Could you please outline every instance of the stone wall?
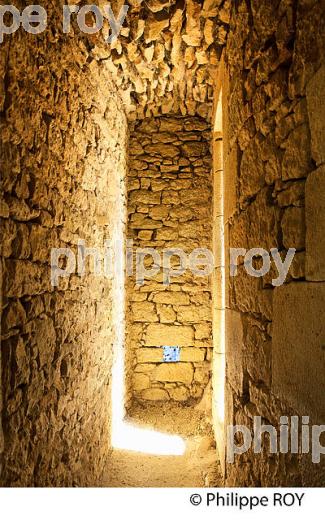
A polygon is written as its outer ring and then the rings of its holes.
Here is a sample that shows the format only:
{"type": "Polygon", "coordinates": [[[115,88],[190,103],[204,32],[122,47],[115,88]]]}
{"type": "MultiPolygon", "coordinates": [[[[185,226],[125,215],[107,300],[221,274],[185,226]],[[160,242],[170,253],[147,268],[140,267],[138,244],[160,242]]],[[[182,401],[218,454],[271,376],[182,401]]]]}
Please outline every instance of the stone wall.
{"type": "Polygon", "coordinates": [[[51,287],[50,270],[51,247],[70,247],[75,251],[78,238],[84,239],[86,247],[103,246],[103,241],[112,235],[123,211],[123,182],[126,166],[126,119],[116,90],[103,64],[90,59],[86,43],[58,34],[62,23],[59,17],[38,37],[19,31],[1,45],[1,137],[2,187],[1,218],[3,285],[2,344],[1,361],[3,404],[2,416],[4,435],[1,484],[15,486],[47,486],[96,485],[104,468],[110,440],[110,374],[112,359],[113,328],[111,306],[111,284],[109,280],[93,276],[90,263],[83,278],[73,275],[62,280],[57,288],[51,287]]]}
{"type": "MultiPolygon", "coordinates": [[[[128,200],[128,238],[133,240],[133,250],[152,247],[161,254],[164,249],[180,248],[188,255],[201,246],[211,249],[211,222],[212,200],[211,177],[210,130],[208,123],[197,117],[176,117],[146,119],[131,125],[129,147],[128,200]]],[[[200,398],[210,378],[211,342],[211,290],[209,277],[196,276],[189,270],[178,276],[172,276],[168,285],[163,283],[163,273],[161,269],[155,276],[146,278],[141,286],[132,275],[128,280],[128,317],[127,378],[132,383],[128,394],[143,400],[159,400],[194,401],[200,398]],[[163,363],[163,345],[180,347],[180,362],[163,363]]],[[[174,256],[171,266],[176,267],[178,259],[174,256]]]]}
{"type": "MultiPolygon", "coordinates": [[[[310,424],[322,424],[325,414],[323,398],[325,361],[324,356],[324,175],[324,78],[324,6],[323,2],[260,1],[234,2],[225,54],[225,65],[220,82],[223,97],[224,209],[226,252],[231,248],[278,248],[283,257],[291,247],[297,251],[285,284],[276,289],[270,284],[275,270],[261,278],[253,278],[245,273],[242,256],[237,276],[227,279],[226,298],[226,424],[242,424],[252,429],[254,416],[262,416],[264,423],[279,427],[281,415],[310,415],[310,424]]],[[[322,485],[324,464],[312,464],[310,455],[282,455],[269,453],[265,443],[262,455],[251,452],[236,456],[235,463],[226,465],[226,481],[228,485],[322,485]]]]}
{"type": "MultiPolygon", "coordinates": [[[[111,412],[110,389],[116,324],[122,332],[123,307],[115,297],[122,294],[122,277],[115,281],[93,276],[91,262],[82,279],[76,274],[62,280],[57,288],[51,286],[50,255],[52,247],[76,248],[77,239],[84,239],[87,247],[103,247],[105,238],[122,241],[125,218],[124,180],[126,173],[127,122],[123,112],[128,109],[130,119],[144,119],[130,124],[129,235],[136,247],[181,247],[188,254],[196,247],[211,246],[211,220],[214,215],[215,253],[221,250],[216,237],[224,236],[226,285],[224,308],[220,309],[220,294],[215,290],[213,335],[221,337],[220,310],[225,318],[225,350],[213,355],[217,363],[226,357],[226,424],[240,424],[252,428],[254,416],[261,416],[264,422],[278,427],[280,416],[309,415],[311,424],[324,424],[324,301],[325,271],[324,267],[325,89],[325,29],[324,2],[315,0],[261,0],[188,2],[172,5],[168,14],[163,1],[139,8],[135,6],[113,47],[107,46],[101,35],[82,36],[73,21],[71,34],[62,35],[62,2],[48,1],[48,29],[35,37],[20,29],[1,43],[0,72],[0,106],[2,181],[1,217],[2,329],[0,385],[0,440],[1,484],[15,486],[94,485],[99,482],[110,446],[111,412]],[[291,246],[297,250],[286,284],[275,289],[272,285],[273,272],[261,278],[248,277],[241,256],[236,278],[229,278],[229,248],[278,248],[283,257],[291,246]],[[218,167],[219,182],[214,184],[214,212],[212,208],[212,180],[210,175],[209,126],[202,117],[209,118],[213,81],[224,43],[224,65],[219,71],[223,103],[223,136],[215,141],[224,160],[218,167]],[[114,72],[119,89],[117,93],[109,70],[114,72]],[[178,110],[185,117],[165,115],[178,110]],[[224,203],[218,198],[223,185],[224,203]],[[120,93],[128,106],[121,104],[120,93]]],[[[211,373],[211,285],[207,279],[196,277],[187,272],[165,287],[160,274],[136,288],[134,278],[128,278],[128,341],[126,347],[126,379],[129,385],[128,399],[184,401],[189,405],[202,397],[211,373]],[[162,364],[162,345],[181,346],[181,361],[176,364],[162,364]]],[[[323,485],[324,465],[311,464],[311,454],[286,455],[270,454],[265,446],[261,455],[247,451],[225,467],[227,485],[323,485]]],[[[219,270],[212,281],[220,288],[219,270]]],[[[216,259],[218,268],[222,268],[222,257],[216,259]]]]}

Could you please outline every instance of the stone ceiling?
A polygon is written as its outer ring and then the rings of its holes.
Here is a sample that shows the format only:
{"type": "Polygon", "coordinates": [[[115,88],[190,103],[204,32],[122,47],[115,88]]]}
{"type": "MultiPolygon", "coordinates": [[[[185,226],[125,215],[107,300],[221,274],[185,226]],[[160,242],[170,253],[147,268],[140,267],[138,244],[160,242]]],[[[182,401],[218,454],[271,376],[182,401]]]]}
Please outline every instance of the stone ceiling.
{"type": "MultiPolygon", "coordinates": [[[[209,119],[213,95],[213,83],[221,53],[226,38],[231,0],[128,0],[129,9],[118,39],[110,45],[96,45],[93,51],[99,58],[107,61],[107,65],[113,73],[122,96],[130,119],[139,119],[171,112],[192,115],[196,114],[209,119]]],[[[114,13],[118,13],[123,1],[118,0],[113,7],[114,13]]]]}

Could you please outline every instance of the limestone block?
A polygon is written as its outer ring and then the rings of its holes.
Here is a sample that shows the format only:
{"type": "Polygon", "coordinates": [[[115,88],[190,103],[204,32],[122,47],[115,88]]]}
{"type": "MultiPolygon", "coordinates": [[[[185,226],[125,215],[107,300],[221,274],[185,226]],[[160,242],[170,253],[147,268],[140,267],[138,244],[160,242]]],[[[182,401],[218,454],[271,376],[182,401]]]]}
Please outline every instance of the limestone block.
{"type": "Polygon", "coordinates": [[[131,169],[138,170],[145,170],[148,168],[148,164],[144,161],[143,161],[136,159],[131,159],[129,165],[131,169]]]}
{"type": "Polygon", "coordinates": [[[285,180],[306,177],[312,168],[310,144],[310,132],[307,124],[302,124],[296,128],[290,133],[288,138],[285,143],[285,152],[282,163],[282,179],[285,180]]]}
{"type": "Polygon", "coordinates": [[[169,396],[168,392],[164,389],[158,388],[149,388],[151,389],[146,389],[141,392],[140,396],[142,399],[154,401],[165,401],[169,400],[169,396]]]}
{"type": "Polygon", "coordinates": [[[286,183],[285,189],[278,194],[277,199],[278,203],[280,207],[293,206],[291,205],[299,206],[304,197],[305,193],[305,181],[298,181],[291,183],[286,183]]]}
{"type": "Polygon", "coordinates": [[[271,355],[272,349],[271,342],[264,331],[264,324],[260,320],[252,318],[249,314],[242,316],[244,335],[244,343],[245,347],[243,354],[244,365],[253,381],[258,382],[262,381],[269,387],[271,379],[271,355]]]}
{"type": "Polygon", "coordinates": [[[192,303],[195,305],[204,305],[202,304],[209,306],[211,305],[211,294],[209,289],[207,287],[207,291],[206,292],[196,293],[195,295],[195,293],[190,296],[191,303],[192,303]]]}
{"type": "Polygon", "coordinates": [[[181,147],[183,153],[185,157],[204,157],[207,152],[207,144],[203,142],[185,142],[181,147]]]}
{"type": "Polygon", "coordinates": [[[150,209],[149,214],[150,218],[154,220],[163,220],[167,218],[169,211],[167,207],[163,206],[154,206],[154,207],[150,209]]]}
{"type": "Polygon", "coordinates": [[[28,384],[29,379],[30,375],[30,362],[28,354],[28,350],[26,346],[22,337],[16,336],[12,338],[12,342],[16,343],[15,354],[15,360],[17,368],[17,372],[15,374],[15,381],[17,385],[24,383],[28,384]]]}
{"type": "Polygon", "coordinates": [[[166,190],[162,192],[162,204],[169,204],[178,205],[180,202],[179,193],[175,190],[166,190]]]}
{"type": "Polygon", "coordinates": [[[209,323],[201,323],[195,325],[195,339],[198,339],[196,340],[211,338],[211,333],[212,335],[211,328],[211,324],[209,323]]]}
{"type": "Polygon", "coordinates": [[[162,223],[147,217],[145,214],[141,213],[134,213],[131,218],[131,222],[129,224],[129,228],[132,229],[139,229],[150,230],[159,229],[162,225],[162,223]]]}
{"type": "MultiPolygon", "coordinates": [[[[26,295],[34,295],[51,290],[51,285],[50,268],[27,261],[21,260],[11,260],[10,262],[6,262],[4,270],[4,293],[8,297],[20,297],[26,295]]],[[[60,287],[67,283],[67,279],[65,279],[60,281],[60,287]]]]}
{"type": "Polygon", "coordinates": [[[190,118],[185,121],[185,130],[189,132],[194,131],[198,132],[202,132],[208,129],[209,129],[209,124],[205,121],[201,119],[195,118],[190,118]]]}
{"type": "Polygon", "coordinates": [[[289,275],[293,277],[291,278],[297,279],[301,279],[305,278],[305,271],[306,255],[304,251],[301,252],[297,252],[294,257],[291,265],[289,271],[289,275]]]}
{"type": "Polygon", "coordinates": [[[153,324],[149,324],[146,332],[145,343],[146,346],[161,346],[165,345],[176,346],[192,346],[194,341],[194,332],[192,327],[183,325],[175,326],[177,325],[153,324]]]}
{"type": "Polygon", "coordinates": [[[234,223],[230,228],[230,247],[235,248],[244,248],[249,249],[258,247],[266,249],[268,252],[272,248],[279,247],[278,237],[280,233],[280,225],[281,211],[275,206],[270,204],[268,198],[267,189],[263,189],[257,196],[255,200],[251,203],[247,210],[240,213],[239,217],[235,219],[234,223]]]}
{"type": "Polygon", "coordinates": [[[214,269],[212,273],[212,285],[214,289],[213,294],[213,306],[217,309],[221,309],[223,308],[225,304],[224,299],[222,288],[224,273],[224,269],[220,267],[221,268],[214,269]]]}
{"type": "Polygon", "coordinates": [[[155,281],[149,282],[150,281],[145,281],[144,285],[140,287],[140,292],[150,293],[154,291],[162,291],[166,290],[166,285],[165,287],[162,283],[162,277],[156,275],[154,278],[155,281]]]}
{"type": "Polygon", "coordinates": [[[138,234],[138,238],[141,240],[146,241],[150,241],[152,237],[153,233],[153,231],[147,230],[141,230],[138,234]]]}
{"type": "Polygon", "coordinates": [[[316,281],[325,281],[325,166],[321,166],[320,168],[308,176],[306,184],[306,272],[306,276],[307,280],[316,281]]]}
{"type": "Polygon", "coordinates": [[[132,191],[129,196],[129,202],[131,205],[134,204],[160,204],[161,195],[160,192],[151,192],[147,190],[135,190],[137,191],[132,191]]]}
{"type": "Polygon", "coordinates": [[[35,348],[39,357],[40,368],[44,367],[45,365],[50,366],[53,361],[54,356],[55,352],[56,336],[56,332],[54,326],[53,319],[44,315],[34,321],[32,325],[34,336],[32,342],[32,348],[35,348]]]}
{"type": "Polygon", "coordinates": [[[9,201],[9,215],[14,219],[20,221],[28,221],[32,220],[36,218],[40,215],[40,210],[31,209],[28,205],[24,200],[18,199],[11,197],[9,201]]]}
{"type": "Polygon", "coordinates": [[[178,238],[178,231],[175,229],[167,227],[163,227],[165,228],[158,229],[156,235],[157,240],[166,240],[170,241],[177,240],[178,238]]]}
{"type": "Polygon", "coordinates": [[[159,142],[166,143],[172,143],[176,141],[177,140],[175,135],[172,134],[174,133],[165,132],[162,132],[158,133],[152,134],[152,142],[155,143],[159,142]]]}
{"type": "Polygon", "coordinates": [[[140,189],[140,183],[139,179],[130,178],[128,181],[128,183],[127,187],[128,191],[131,191],[140,189]]]}
{"type": "Polygon", "coordinates": [[[232,290],[230,293],[230,304],[240,311],[247,312],[261,313],[265,318],[271,321],[272,319],[272,289],[262,289],[260,284],[261,280],[258,278],[254,278],[247,274],[243,267],[241,265],[238,269],[238,275],[232,279],[232,290]]]}
{"type": "Polygon", "coordinates": [[[191,302],[190,301],[188,294],[185,294],[181,292],[176,292],[164,291],[166,292],[161,292],[154,295],[153,300],[156,304],[157,303],[176,305],[187,305],[191,302]]]}
{"type": "Polygon", "coordinates": [[[193,216],[193,212],[190,208],[182,207],[175,207],[177,208],[172,208],[170,211],[170,216],[171,218],[179,220],[181,222],[185,222],[183,221],[190,220],[193,216]]]}
{"type": "Polygon", "coordinates": [[[159,39],[161,32],[169,26],[169,19],[167,18],[161,20],[151,17],[150,18],[150,22],[145,25],[144,35],[146,43],[150,43],[151,41],[155,41],[159,39]]]}
{"type": "Polygon", "coordinates": [[[133,323],[132,329],[129,332],[129,336],[130,340],[134,342],[136,344],[138,344],[141,339],[142,334],[144,329],[144,324],[142,323],[133,323]]]}
{"type": "Polygon", "coordinates": [[[283,235],[283,244],[288,250],[289,248],[302,249],[305,247],[305,212],[304,208],[299,208],[291,207],[286,209],[282,220],[281,224],[283,235]]]}
{"type": "MultiPolygon", "coordinates": [[[[6,258],[12,256],[17,256],[17,252],[13,251],[17,249],[17,242],[16,238],[19,233],[17,224],[13,220],[1,219],[0,224],[1,243],[0,245],[1,255],[6,258]]],[[[29,234],[27,230],[27,237],[29,242],[29,234]]],[[[27,257],[30,253],[30,247],[29,249],[27,257]]],[[[24,242],[19,238],[20,243],[24,242]]],[[[26,250],[26,247],[21,248],[26,250]]]]}
{"type": "Polygon", "coordinates": [[[50,253],[51,248],[58,246],[57,241],[57,236],[56,231],[49,230],[40,226],[34,226],[31,230],[30,236],[29,238],[32,255],[33,260],[37,261],[44,262],[48,261],[50,253]]]}
{"type": "MultiPolygon", "coordinates": [[[[147,118],[145,119],[140,121],[137,127],[138,132],[142,132],[146,134],[149,134],[157,131],[159,123],[159,120],[154,118],[147,118]]],[[[143,136],[140,136],[141,140],[143,136]]]]}
{"type": "Polygon", "coordinates": [[[157,304],[157,312],[159,316],[159,321],[162,323],[169,323],[173,324],[176,320],[176,314],[175,312],[171,306],[161,305],[157,304]]]}
{"type": "Polygon", "coordinates": [[[194,378],[195,382],[199,383],[201,385],[205,386],[209,382],[210,376],[210,371],[208,366],[206,367],[199,367],[195,368],[194,378]]]}
{"type": "Polygon", "coordinates": [[[213,317],[212,325],[213,327],[213,331],[211,335],[210,341],[213,340],[213,345],[215,353],[224,353],[224,348],[225,348],[223,339],[224,335],[223,326],[223,321],[224,311],[213,307],[212,311],[213,317]]]}
{"type": "Polygon", "coordinates": [[[143,152],[144,151],[142,145],[135,139],[130,139],[129,142],[129,154],[137,156],[137,155],[141,155],[143,152]]]}
{"type": "Polygon", "coordinates": [[[173,133],[179,132],[183,130],[183,125],[184,123],[182,119],[168,118],[162,118],[160,122],[160,131],[163,132],[175,132],[173,133]]]}
{"type": "MultiPolygon", "coordinates": [[[[239,187],[241,200],[245,200],[258,193],[265,184],[264,173],[264,166],[259,151],[259,146],[257,138],[251,142],[245,150],[243,154],[240,166],[240,180],[239,187]]],[[[230,184],[234,183],[235,179],[232,177],[236,174],[233,172],[225,171],[225,175],[231,176],[230,184]]],[[[236,160],[232,159],[232,167],[236,169],[236,160]]],[[[226,166],[229,168],[230,164],[226,166]]]]}
{"type": "Polygon", "coordinates": [[[185,179],[180,179],[176,180],[173,180],[169,182],[170,189],[175,190],[187,189],[191,188],[192,182],[191,180],[185,179]]]}
{"type": "Polygon", "coordinates": [[[193,377],[194,372],[193,367],[190,363],[166,363],[158,365],[154,371],[152,376],[154,380],[164,382],[178,382],[183,383],[188,385],[192,383],[193,377]]]}
{"type": "Polygon", "coordinates": [[[186,347],[181,349],[180,356],[180,361],[183,362],[201,362],[205,360],[205,353],[206,353],[205,349],[200,349],[192,347],[188,348],[187,349],[186,347]]]}
{"type": "MultiPolygon", "coordinates": [[[[272,348],[272,391],[276,397],[290,406],[300,415],[307,415],[316,420],[324,421],[325,417],[324,401],[325,389],[325,358],[324,354],[325,336],[325,282],[318,283],[297,282],[274,289],[272,348]]],[[[316,424],[323,424],[321,421],[316,424]]]]}
{"type": "Polygon", "coordinates": [[[137,359],[138,363],[153,363],[162,362],[163,358],[163,356],[162,349],[158,348],[138,348],[136,352],[137,359]]]}
{"type": "Polygon", "coordinates": [[[23,306],[19,300],[10,300],[8,305],[3,312],[2,333],[7,333],[11,329],[17,327],[21,327],[24,322],[27,320],[26,313],[23,306]]]}
{"type": "Polygon", "coordinates": [[[150,185],[151,187],[151,182],[149,178],[141,178],[141,189],[149,189],[150,185]]]}
{"type": "Polygon", "coordinates": [[[132,302],[132,317],[135,322],[158,322],[158,317],[155,310],[155,306],[153,303],[146,301],[140,302],[132,302]]]}
{"type": "Polygon", "coordinates": [[[186,387],[182,385],[175,388],[169,390],[170,397],[174,400],[179,402],[186,401],[189,397],[189,391],[186,387]]]}
{"type": "Polygon", "coordinates": [[[157,155],[165,157],[175,157],[180,154],[179,148],[175,146],[170,144],[164,144],[160,143],[158,144],[154,144],[145,146],[145,151],[150,154],[157,155]]]}
{"type": "Polygon", "coordinates": [[[179,236],[182,237],[191,239],[197,235],[201,236],[202,238],[203,232],[203,228],[202,224],[197,222],[198,221],[192,221],[194,222],[183,223],[182,226],[179,226],[179,236]]]}
{"type": "Polygon", "coordinates": [[[134,372],[138,372],[148,374],[150,374],[156,366],[154,363],[145,363],[143,364],[137,364],[134,369],[134,372]]]}
{"type": "Polygon", "coordinates": [[[269,106],[271,111],[278,109],[280,105],[284,102],[287,96],[287,71],[283,68],[278,68],[271,76],[268,81],[265,85],[265,91],[268,96],[270,100],[269,106]]]}
{"type": "Polygon", "coordinates": [[[152,191],[161,191],[165,189],[169,186],[169,183],[167,181],[160,179],[156,179],[158,180],[153,180],[151,181],[151,185],[152,191]]]}
{"type": "Polygon", "coordinates": [[[190,305],[192,306],[180,306],[177,310],[177,317],[178,321],[182,323],[184,322],[197,323],[201,321],[211,321],[211,307],[202,305],[196,306],[190,305]]]}
{"type": "Polygon", "coordinates": [[[141,373],[135,373],[133,377],[133,387],[136,392],[149,388],[150,383],[150,379],[148,375],[141,373]]]}
{"type": "Polygon", "coordinates": [[[211,188],[209,189],[205,189],[203,188],[199,190],[182,190],[180,191],[181,203],[185,206],[190,205],[188,206],[192,206],[202,204],[208,204],[211,200],[212,196],[212,192],[211,188]]]}
{"type": "Polygon", "coordinates": [[[323,64],[308,84],[306,90],[309,121],[311,133],[311,141],[312,155],[317,165],[319,165],[325,162],[325,141],[324,137],[325,133],[325,105],[324,101],[325,97],[325,67],[323,64]]]}

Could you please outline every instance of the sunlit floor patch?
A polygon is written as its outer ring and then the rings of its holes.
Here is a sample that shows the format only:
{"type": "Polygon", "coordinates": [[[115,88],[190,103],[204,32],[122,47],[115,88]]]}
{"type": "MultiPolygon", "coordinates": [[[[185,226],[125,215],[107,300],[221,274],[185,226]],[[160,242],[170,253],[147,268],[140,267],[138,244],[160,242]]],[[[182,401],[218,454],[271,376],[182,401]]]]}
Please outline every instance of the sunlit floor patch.
{"type": "Polygon", "coordinates": [[[112,438],[112,447],[116,449],[120,449],[142,453],[157,455],[184,455],[186,448],[186,443],[179,435],[171,435],[159,432],[150,429],[140,428],[124,422],[119,423],[121,424],[115,425],[112,438]]]}

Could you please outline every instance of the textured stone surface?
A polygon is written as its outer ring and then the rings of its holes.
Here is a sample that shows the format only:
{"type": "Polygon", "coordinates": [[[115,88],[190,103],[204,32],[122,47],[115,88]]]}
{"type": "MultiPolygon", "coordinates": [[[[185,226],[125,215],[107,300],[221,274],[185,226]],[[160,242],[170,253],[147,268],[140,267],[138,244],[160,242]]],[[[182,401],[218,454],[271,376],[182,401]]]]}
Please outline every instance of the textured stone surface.
{"type": "MultiPolygon", "coordinates": [[[[102,34],[89,36],[92,46],[91,54],[98,59],[107,60],[109,68],[112,72],[124,102],[126,110],[131,120],[179,112],[183,115],[210,117],[213,97],[213,84],[222,49],[226,39],[230,8],[230,1],[204,2],[200,3],[194,0],[187,0],[182,3],[173,0],[162,2],[153,0],[149,2],[140,1],[130,1],[128,12],[119,38],[111,45],[104,44],[102,34]]],[[[113,8],[118,13],[117,5],[113,4],[113,8]]],[[[171,123],[165,129],[173,128],[171,123]]]]}
{"type": "Polygon", "coordinates": [[[50,281],[50,253],[52,247],[71,247],[74,252],[77,237],[84,239],[88,247],[103,246],[104,238],[110,238],[118,221],[126,166],[127,119],[110,74],[104,65],[88,58],[87,46],[76,38],[57,39],[50,44],[51,26],[41,36],[29,35],[21,29],[10,39],[10,51],[8,55],[9,38],[1,46],[1,81],[6,77],[6,93],[1,89],[1,111],[2,217],[1,221],[3,290],[1,366],[4,436],[0,441],[3,447],[1,484],[13,486],[65,486],[98,485],[107,460],[110,440],[110,379],[114,336],[111,305],[112,293],[110,280],[92,277],[88,268],[83,279],[75,276],[62,280],[57,288],[52,287],[50,281]],[[107,93],[99,98],[98,92],[107,93]]]}
{"type": "Polygon", "coordinates": [[[313,281],[325,281],[325,166],[322,166],[308,177],[306,185],[306,273],[306,279],[313,281]]]}
{"type": "MultiPolygon", "coordinates": [[[[223,123],[224,186],[230,183],[231,209],[224,217],[229,231],[225,236],[226,247],[277,249],[284,255],[289,247],[298,248],[285,285],[276,289],[272,288],[270,273],[261,279],[252,279],[240,264],[236,278],[229,277],[226,263],[226,306],[230,308],[226,322],[226,416],[227,423],[245,425],[252,430],[252,416],[259,415],[277,428],[281,415],[298,415],[303,412],[318,419],[324,409],[322,404],[324,361],[321,347],[324,321],[323,286],[317,280],[323,280],[323,206],[323,174],[321,167],[315,172],[315,162],[319,165],[323,162],[324,134],[323,100],[324,78],[324,2],[277,2],[273,4],[264,0],[233,3],[224,58],[217,84],[222,87],[223,123]],[[234,312],[237,317],[235,322],[229,318],[234,312]],[[305,284],[306,279],[314,280],[313,284],[305,284]]],[[[226,483],[231,486],[274,485],[317,485],[324,466],[311,469],[304,457],[283,456],[271,459],[266,451],[259,455],[248,452],[236,458],[234,464],[227,464],[226,483]]],[[[219,431],[216,436],[222,453],[224,438],[219,431]]],[[[221,277],[216,276],[215,280],[221,292],[221,277]]],[[[220,223],[216,223],[215,230],[220,238],[220,223]]],[[[216,397],[218,393],[218,383],[214,381],[216,397]]],[[[220,329],[214,325],[214,330],[220,335],[220,329]]],[[[217,298],[219,309],[222,302],[217,298]]]]}
{"type": "Polygon", "coordinates": [[[193,344],[193,331],[190,326],[182,325],[172,325],[158,324],[156,325],[149,325],[146,331],[145,340],[146,345],[151,346],[175,345],[186,346],[193,344]]]}
{"type": "Polygon", "coordinates": [[[194,371],[192,365],[188,363],[167,363],[158,365],[154,372],[154,376],[155,380],[162,382],[173,382],[184,383],[185,385],[189,385],[192,383],[194,371]]]}
{"type": "Polygon", "coordinates": [[[325,367],[324,343],[325,339],[325,283],[295,283],[275,290],[272,353],[272,391],[282,402],[287,403],[301,415],[308,415],[318,424],[323,424],[325,417],[324,401],[325,387],[324,373],[325,367]]]}
{"type": "MultiPolygon", "coordinates": [[[[113,306],[111,281],[89,275],[62,280],[58,289],[51,288],[48,250],[55,246],[74,248],[79,236],[92,247],[121,232],[125,218],[122,195],[128,145],[129,234],[137,244],[163,248],[167,243],[187,247],[210,242],[212,182],[209,176],[211,158],[208,150],[210,110],[222,46],[224,50],[223,78],[217,80],[223,89],[223,133],[226,216],[225,247],[277,247],[283,256],[294,244],[299,248],[284,287],[274,290],[269,275],[253,281],[240,265],[236,279],[226,279],[226,304],[235,319],[234,337],[226,330],[228,377],[225,382],[226,423],[251,426],[254,414],[277,427],[281,416],[306,413],[312,417],[324,417],[323,316],[324,303],[323,232],[324,95],[324,1],[213,0],[176,2],[134,0],[120,36],[112,46],[105,44],[102,35],[81,36],[74,20],[71,35],[62,35],[61,3],[44,2],[51,14],[49,28],[37,37],[20,30],[1,43],[0,70],[0,104],[2,183],[1,217],[3,290],[0,406],[3,429],[0,424],[1,485],[71,486],[96,485],[106,464],[110,434],[110,377],[115,323],[122,324],[121,305],[113,306]],[[127,146],[125,111],[132,122],[127,146]],[[242,344],[242,354],[238,356],[236,337],[242,344]]],[[[209,284],[185,274],[173,280],[170,289],[162,288],[162,276],[147,281],[138,291],[128,288],[130,321],[126,376],[140,400],[174,401],[189,404],[208,395],[211,366],[211,319],[207,313],[211,290],[209,284]],[[161,365],[161,338],[177,340],[182,336],[181,364],[161,365]]],[[[247,452],[226,467],[227,486],[298,486],[323,485],[324,465],[311,464],[307,454],[270,456],[266,449],[260,455],[247,452]]],[[[222,334],[220,306],[215,311],[214,334],[222,334]]],[[[221,287],[220,268],[213,280],[221,287]]],[[[220,210],[216,227],[222,230],[220,210]]],[[[219,350],[216,363],[222,365],[219,350]]]]}
{"type": "MultiPolygon", "coordinates": [[[[164,248],[180,248],[189,255],[197,247],[211,247],[212,188],[211,184],[210,127],[203,118],[171,116],[147,119],[131,125],[129,150],[130,154],[128,182],[128,237],[133,239],[133,248],[154,247],[160,254],[164,248]]],[[[129,333],[127,371],[130,375],[128,392],[129,398],[152,399],[150,392],[139,387],[133,389],[131,373],[140,369],[150,375],[150,388],[158,384],[165,388],[171,400],[182,401],[201,398],[210,374],[209,351],[212,345],[211,330],[211,290],[209,278],[194,276],[189,269],[183,274],[172,278],[170,285],[163,285],[162,272],[145,280],[143,286],[137,285],[133,277],[129,277],[127,295],[129,302],[127,318],[129,333]],[[172,379],[173,388],[168,387],[168,380],[157,376],[166,369],[161,367],[158,371],[154,370],[154,364],[162,363],[162,349],[164,345],[181,347],[179,368],[181,372],[195,369],[196,378],[172,379]],[[145,298],[137,301],[142,293],[145,298]],[[151,366],[147,371],[146,364],[151,366]]],[[[158,392],[153,394],[155,398],[160,395],[165,401],[166,393],[158,392]]],[[[178,264],[175,256],[170,263],[173,267],[178,264]]],[[[170,369],[177,371],[177,365],[170,369]]]]}
{"type": "Polygon", "coordinates": [[[283,242],[286,249],[293,248],[300,250],[305,248],[305,215],[304,208],[299,208],[291,207],[287,209],[286,208],[281,224],[283,236],[283,242]]]}
{"type": "Polygon", "coordinates": [[[313,77],[307,86],[307,99],[308,111],[311,133],[311,138],[312,156],[318,165],[325,163],[325,145],[324,141],[325,127],[325,65],[323,65],[313,77]]]}
{"type": "Polygon", "coordinates": [[[167,391],[161,388],[150,388],[143,390],[141,394],[143,399],[151,401],[164,401],[169,400],[169,395],[167,391]]]}

